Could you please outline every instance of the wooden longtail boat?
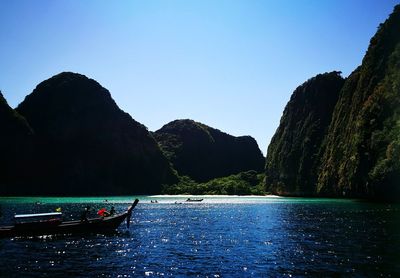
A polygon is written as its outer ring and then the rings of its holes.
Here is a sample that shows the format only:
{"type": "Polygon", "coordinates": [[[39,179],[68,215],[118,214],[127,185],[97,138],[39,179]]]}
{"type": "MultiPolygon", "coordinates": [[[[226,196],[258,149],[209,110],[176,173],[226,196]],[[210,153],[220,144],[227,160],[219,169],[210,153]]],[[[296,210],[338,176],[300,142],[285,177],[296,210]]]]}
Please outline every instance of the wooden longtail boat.
{"type": "Polygon", "coordinates": [[[83,221],[62,221],[60,218],[62,214],[61,212],[47,213],[36,214],[18,215],[15,216],[16,219],[34,219],[31,221],[17,223],[13,226],[6,226],[0,227],[0,238],[22,236],[38,236],[43,235],[66,234],[97,233],[102,233],[115,230],[126,218],[128,229],[129,227],[132,211],[140,200],[136,199],[132,205],[125,212],[111,216],[99,218],[94,218],[83,221]],[[36,220],[45,217],[53,217],[45,221],[38,221],[36,220]]]}
{"type": "Polygon", "coordinates": [[[185,201],[188,202],[201,202],[204,200],[202,199],[197,199],[189,198],[185,201]]]}

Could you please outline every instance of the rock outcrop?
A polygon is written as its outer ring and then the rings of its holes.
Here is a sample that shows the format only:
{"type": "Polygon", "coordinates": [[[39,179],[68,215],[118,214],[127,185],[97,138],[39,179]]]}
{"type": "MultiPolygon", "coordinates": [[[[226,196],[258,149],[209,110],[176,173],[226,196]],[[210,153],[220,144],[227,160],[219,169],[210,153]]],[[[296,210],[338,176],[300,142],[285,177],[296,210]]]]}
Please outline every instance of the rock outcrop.
{"type": "Polygon", "coordinates": [[[268,148],[266,163],[266,176],[267,190],[276,194],[293,195],[301,196],[314,194],[317,177],[317,172],[321,150],[321,146],[331,120],[333,110],[335,106],[344,81],[339,72],[329,72],[331,73],[320,74],[307,81],[295,90],[283,113],[280,124],[268,148]]]}
{"type": "Polygon", "coordinates": [[[0,94],[0,127],[1,131],[0,142],[0,194],[6,194],[12,191],[15,186],[22,186],[30,180],[32,172],[34,171],[30,164],[32,156],[34,137],[33,131],[25,119],[9,106],[1,93],[0,94]]]}
{"type": "Polygon", "coordinates": [[[344,82],[338,77],[334,84],[319,88],[321,98],[314,103],[307,103],[299,96],[303,94],[305,100],[314,99],[314,90],[309,90],[318,79],[327,78],[326,74],[312,79],[297,89],[286,108],[279,127],[268,149],[266,168],[266,185],[272,192],[287,195],[341,196],[377,199],[400,199],[400,5],[398,5],[388,19],[380,25],[377,33],[371,40],[370,45],[362,63],[344,82]]]}
{"type": "Polygon", "coordinates": [[[187,120],[175,120],[165,125],[160,129],[154,132],[154,136],[160,145],[165,154],[171,162],[180,175],[186,175],[198,182],[204,182],[214,178],[232,175],[241,172],[251,170],[261,171],[263,168],[264,158],[254,138],[246,136],[235,137],[203,124],[195,121],[186,119],[187,120]]]}
{"type": "Polygon", "coordinates": [[[79,74],[68,72],[63,72],[39,84],[29,96],[16,108],[17,112],[24,116],[35,133],[36,141],[36,162],[40,167],[32,183],[36,185],[35,189],[27,194],[66,195],[107,195],[130,194],[148,194],[159,193],[163,184],[168,184],[176,181],[176,176],[170,165],[146,127],[132,119],[130,115],[119,109],[108,91],[95,81],[79,74]]]}
{"type": "Polygon", "coordinates": [[[350,75],[343,88],[333,114],[332,120],[326,139],[326,147],[321,162],[322,167],[319,175],[317,192],[326,195],[378,198],[394,198],[399,199],[400,195],[400,5],[398,5],[385,23],[381,24],[377,33],[371,40],[370,45],[361,66],[350,75]]]}

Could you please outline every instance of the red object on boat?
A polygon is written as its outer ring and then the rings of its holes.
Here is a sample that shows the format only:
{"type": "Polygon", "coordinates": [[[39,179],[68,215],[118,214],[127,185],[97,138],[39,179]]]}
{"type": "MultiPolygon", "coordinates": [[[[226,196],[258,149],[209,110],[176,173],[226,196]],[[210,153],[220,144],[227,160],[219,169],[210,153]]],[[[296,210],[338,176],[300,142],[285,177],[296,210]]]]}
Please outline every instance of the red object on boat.
{"type": "Polygon", "coordinates": [[[100,233],[113,231],[125,220],[127,220],[127,226],[129,225],[129,221],[133,210],[139,201],[137,198],[128,209],[128,210],[122,213],[107,217],[92,218],[85,221],[74,220],[70,221],[62,221],[62,219],[55,221],[41,221],[42,218],[49,217],[62,217],[62,213],[58,212],[31,214],[15,215],[14,218],[17,221],[14,226],[0,226],[0,238],[27,236],[34,236],[58,234],[69,234],[92,233],[100,233]]]}
{"type": "Polygon", "coordinates": [[[103,216],[104,212],[105,214],[106,209],[104,208],[100,209],[97,213],[98,215],[103,216]]]}

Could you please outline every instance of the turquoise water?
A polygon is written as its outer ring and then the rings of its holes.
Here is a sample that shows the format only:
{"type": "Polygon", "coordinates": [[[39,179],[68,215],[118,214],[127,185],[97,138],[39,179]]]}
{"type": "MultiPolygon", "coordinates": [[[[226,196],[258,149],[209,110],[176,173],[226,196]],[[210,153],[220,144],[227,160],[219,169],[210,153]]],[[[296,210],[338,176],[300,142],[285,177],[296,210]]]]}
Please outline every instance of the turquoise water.
{"type": "Polygon", "coordinates": [[[140,199],[140,203],[151,203],[152,200],[165,204],[185,201],[189,198],[199,199],[203,199],[202,203],[283,203],[340,203],[347,204],[354,203],[354,200],[342,199],[318,198],[288,198],[276,196],[236,196],[214,195],[155,195],[151,196],[115,196],[109,197],[105,196],[101,197],[27,197],[0,197],[0,204],[15,204],[19,203],[26,204],[31,204],[39,202],[45,204],[68,204],[91,203],[99,204],[100,203],[125,203],[130,204],[136,198],[140,199]]]}
{"type": "MultiPolygon", "coordinates": [[[[398,276],[400,272],[400,209],[399,205],[368,203],[354,200],[297,198],[202,196],[205,200],[200,203],[184,203],[188,196],[139,196],[140,202],[133,215],[130,229],[123,223],[116,234],[106,235],[62,236],[4,239],[0,239],[0,276],[46,276],[55,277],[75,276],[134,277],[138,276],[205,277],[231,277],[332,276],[338,274],[356,276],[398,276]],[[150,203],[155,199],[159,203],[150,203]]],[[[61,206],[65,219],[77,219],[83,206],[89,205],[94,209],[115,206],[117,211],[122,211],[135,199],[130,197],[62,198],[0,198],[2,216],[0,220],[1,225],[11,224],[14,213],[50,212],[61,206]]]]}

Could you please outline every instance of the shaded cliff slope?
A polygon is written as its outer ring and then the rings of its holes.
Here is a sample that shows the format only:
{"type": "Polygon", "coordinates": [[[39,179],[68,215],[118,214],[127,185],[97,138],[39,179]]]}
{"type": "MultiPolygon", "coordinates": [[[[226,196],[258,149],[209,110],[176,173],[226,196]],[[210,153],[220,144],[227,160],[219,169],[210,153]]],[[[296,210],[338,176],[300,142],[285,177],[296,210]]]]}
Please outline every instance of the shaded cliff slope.
{"type": "Polygon", "coordinates": [[[1,131],[0,140],[0,194],[6,194],[11,191],[15,185],[21,186],[31,178],[31,172],[30,159],[32,158],[33,142],[34,136],[32,130],[24,118],[9,106],[1,93],[0,94],[0,127],[1,131]]]}
{"type": "Polygon", "coordinates": [[[321,150],[321,145],[326,133],[329,124],[331,120],[332,113],[338,98],[340,89],[342,88],[344,81],[339,72],[333,72],[318,75],[310,79],[296,89],[292,95],[283,113],[280,124],[268,148],[266,163],[266,176],[267,190],[276,194],[299,195],[312,195],[315,190],[315,184],[317,177],[318,160],[321,150]]]}
{"type": "Polygon", "coordinates": [[[108,91],[95,81],[83,75],[67,72],[63,72],[39,84],[29,96],[17,107],[17,111],[26,118],[36,135],[38,159],[37,163],[41,166],[36,175],[34,182],[39,186],[28,194],[77,195],[142,194],[159,193],[162,185],[177,181],[176,177],[167,160],[152,137],[144,126],[132,119],[130,115],[119,109],[108,91]]]}
{"type": "Polygon", "coordinates": [[[165,125],[160,129],[154,132],[154,136],[159,143],[164,152],[180,175],[186,175],[198,182],[202,182],[207,181],[213,178],[226,176],[244,171],[251,170],[261,171],[263,168],[264,158],[254,138],[246,136],[235,137],[203,124],[187,119],[185,120],[175,120],[165,125]]]}

